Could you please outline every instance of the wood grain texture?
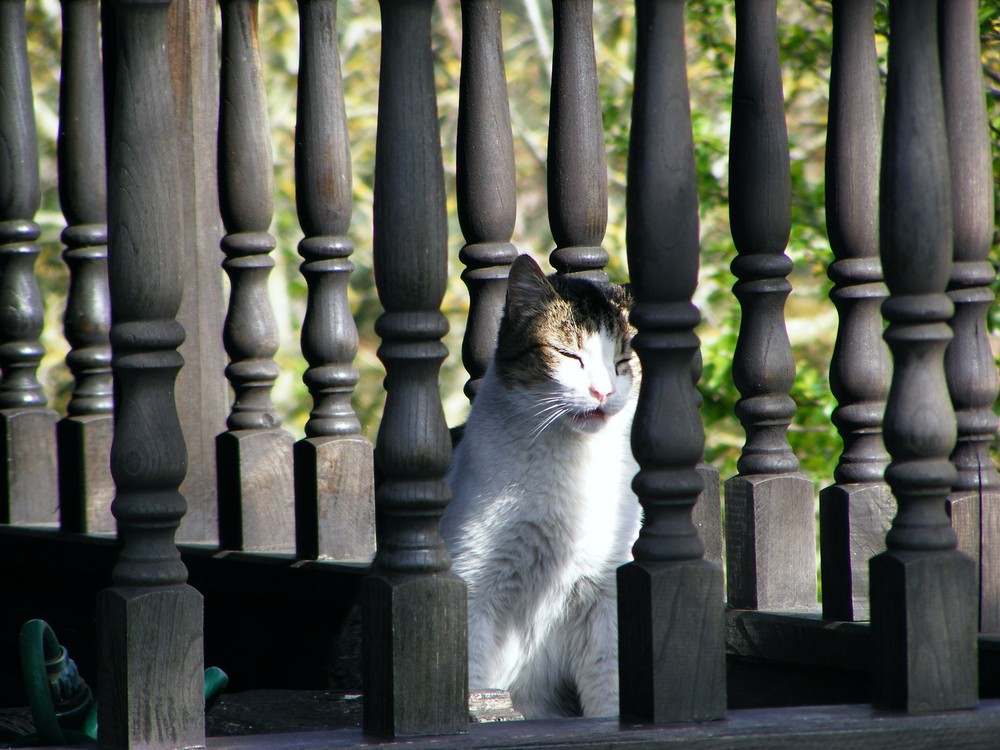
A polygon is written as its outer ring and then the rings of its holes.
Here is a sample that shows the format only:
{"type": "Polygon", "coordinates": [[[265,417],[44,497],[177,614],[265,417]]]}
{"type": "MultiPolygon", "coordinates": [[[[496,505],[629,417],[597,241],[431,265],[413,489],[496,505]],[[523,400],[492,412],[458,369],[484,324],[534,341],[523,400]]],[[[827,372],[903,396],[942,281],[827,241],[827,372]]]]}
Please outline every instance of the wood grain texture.
{"type": "Polygon", "coordinates": [[[501,36],[501,3],[497,0],[465,0],[462,5],[462,60],[457,141],[457,202],[459,219],[465,239],[459,258],[466,267],[461,276],[470,293],[470,307],[462,348],[463,363],[470,377],[464,389],[469,400],[473,398],[492,358],[504,305],[509,267],[518,252],[510,242],[516,219],[514,151],[501,36]]]}
{"type": "Polygon", "coordinates": [[[294,447],[296,553],[301,559],[370,560],[374,554],[374,477],[372,445],[360,435],[361,425],[350,401],[359,376],[352,362],[358,350],[358,332],[348,300],[348,284],[354,265],[349,259],[355,248],[348,234],[352,209],[350,152],[337,35],[336,3],[331,0],[312,0],[300,4],[300,52],[295,150],[296,198],[299,220],[305,235],[298,248],[303,260],[301,271],[309,287],[301,337],[302,354],[309,364],[303,378],[314,400],[303,438],[294,447]]]}
{"type": "Polygon", "coordinates": [[[953,334],[947,323],[954,306],[945,293],[951,271],[953,242],[951,184],[939,57],[938,3],[928,0],[912,0],[890,6],[891,33],[880,190],[880,253],[890,296],[881,309],[889,324],[884,335],[894,358],[894,370],[885,415],[885,442],[892,459],[885,475],[899,506],[886,540],[887,551],[871,560],[871,608],[874,651],[874,704],[910,712],[972,707],[976,701],[976,633],[978,617],[975,563],[956,549],[956,536],[945,510],[945,501],[958,475],[949,457],[955,445],[956,421],[946,383],[943,353],[953,334]]]}
{"type": "Polygon", "coordinates": [[[111,468],[117,491],[112,508],[118,523],[118,558],[111,575],[113,586],[100,594],[98,622],[99,643],[100,745],[107,748],[190,747],[205,744],[202,680],[202,601],[199,593],[184,584],[188,574],[173,539],[187,504],[179,489],[187,468],[187,455],[175,400],[176,378],[183,362],[177,348],[184,339],[184,329],[175,319],[183,296],[182,266],[176,238],[182,217],[177,131],[168,52],[168,2],[125,1],[115,4],[116,50],[108,176],[109,282],[113,313],[111,335],[116,406],[111,468]]]}
{"type": "Polygon", "coordinates": [[[723,586],[721,568],[707,561],[692,561],[687,563],[673,564],[635,562],[621,567],[618,572],[619,629],[620,713],[623,722],[663,723],[716,720],[726,714],[726,681],[724,651],[724,605],[720,596],[723,586]],[[661,668],[650,669],[651,664],[661,668]]]}
{"type": "Polygon", "coordinates": [[[727,564],[728,602],[731,607],[770,610],[813,610],[817,608],[814,491],[812,482],[800,474],[736,476],[728,480],[724,484],[727,564]]]}
{"type": "Polygon", "coordinates": [[[821,491],[819,501],[820,546],[823,615],[826,619],[844,621],[861,621],[869,619],[870,611],[868,564],[871,557],[885,550],[885,537],[895,513],[895,502],[887,485],[879,483],[832,485],[821,491]]]}
{"type": "Polygon", "coordinates": [[[220,343],[225,311],[218,247],[223,234],[218,198],[217,167],[218,94],[220,66],[216,21],[217,3],[213,0],[185,0],[172,3],[168,16],[171,69],[178,136],[184,145],[177,158],[183,186],[179,200],[183,216],[178,245],[184,278],[183,303],[176,316],[187,334],[179,350],[186,363],[177,377],[176,393],[180,422],[188,452],[188,470],[180,488],[189,503],[178,532],[178,540],[215,543],[218,537],[217,485],[214,447],[216,436],[224,429],[230,401],[228,383],[220,374],[226,366],[226,353],[220,343]]]}
{"type": "Polygon", "coordinates": [[[799,464],[787,442],[787,427],[795,413],[795,405],[788,394],[795,377],[795,367],[784,321],[784,302],[792,288],[786,278],[792,269],[791,260],[783,253],[790,233],[790,184],[789,159],[780,66],[778,57],[775,0],[737,0],[735,6],[737,30],[734,69],[729,185],[731,230],[738,253],[730,268],[738,280],[732,289],[743,311],[733,361],[733,381],[741,396],[734,408],[747,436],[737,467],[741,475],[795,472],[799,464]]]}
{"type": "Polygon", "coordinates": [[[692,510],[692,521],[697,529],[705,550],[704,559],[723,567],[725,554],[725,543],[723,529],[722,496],[719,471],[709,464],[701,463],[698,467],[704,486],[692,510]]]}
{"type": "Polygon", "coordinates": [[[57,416],[54,411],[47,409],[8,409],[0,410],[0,455],[5,457],[0,473],[0,520],[5,523],[20,524],[50,523],[58,520],[58,472],[56,460],[55,432],[57,416]]]}
{"type": "Polygon", "coordinates": [[[282,430],[240,430],[224,432],[218,436],[216,446],[219,488],[219,544],[222,549],[249,551],[290,551],[294,549],[295,529],[293,459],[293,436],[282,430]]]}
{"type": "Polygon", "coordinates": [[[373,449],[369,441],[359,436],[354,438],[341,437],[309,438],[298,441],[294,448],[295,480],[295,523],[296,555],[299,559],[371,562],[375,553],[375,527],[373,449]]]}
{"type": "Polygon", "coordinates": [[[376,491],[377,549],[374,572],[363,590],[364,634],[365,731],[391,736],[462,731],[468,721],[466,596],[464,582],[449,573],[450,560],[439,532],[440,518],[451,494],[443,480],[451,458],[451,444],[438,389],[440,366],[448,351],[441,340],[449,325],[440,310],[447,279],[447,227],[443,169],[438,125],[431,37],[432,0],[381,0],[382,39],[374,188],[374,269],[379,298],[385,311],[374,326],[382,341],[377,352],[386,369],[386,400],[376,442],[375,460],[380,482],[376,491]]]}
{"type": "Polygon", "coordinates": [[[643,510],[643,523],[633,549],[635,561],[618,569],[619,664],[622,717],[644,722],[697,721],[719,718],[725,713],[725,676],[722,617],[724,595],[721,568],[707,561],[697,519],[717,529],[719,516],[717,479],[705,492],[703,460],[704,435],[698,411],[701,403],[693,378],[699,359],[699,341],[693,331],[701,316],[691,300],[698,279],[698,204],[683,35],[685,4],[677,1],[641,0],[637,4],[637,55],[628,169],[627,212],[627,252],[635,304],[630,318],[637,331],[632,343],[642,365],[642,381],[631,434],[631,448],[640,468],[632,484],[643,510]],[[716,502],[695,519],[694,508],[707,498],[716,502]]]}
{"type": "Polygon", "coordinates": [[[45,316],[41,296],[34,270],[39,251],[38,239],[40,230],[34,219],[40,200],[38,150],[26,39],[25,2],[10,2],[0,6],[0,97],[6,104],[4,117],[0,118],[0,236],[0,415],[0,459],[4,468],[0,475],[0,519],[14,524],[56,521],[55,413],[47,408],[46,398],[37,377],[37,369],[44,352],[40,339],[45,316]]]}
{"type": "Polygon", "coordinates": [[[375,573],[363,581],[364,728],[367,733],[388,737],[409,737],[425,734],[442,734],[462,732],[468,728],[466,598],[466,585],[455,575],[389,577],[375,573]]]}
{"type": "Polygon", "coordinates": [[[97,688],[100,698],[98,715],[100,747],[116,750],[138,748],[192,748],[204,746],[204,710],[202,620],[202,596],[189,585],[150,588],[114,588],[103,591],[98,598],[98,630],[102,663],[97,688]]]}
{"type": "Polygon", "coordinates": [[[994,198],[989,128],[982,91],[977,1],[960,0],[942,5],[940,45],[943,92],[952,188],[953,258],[948,294],[956,309],[950,323],[954,335],[945,352],[946,379],[957,421],[957,440],[951,459],[958,473],[950,500],[952,519],[959,536],[959,548],[972,556],[979,569],[982,631],[989,632],[1000,629],[996,614],[998,594],[996,572],[1000,558],[1000,546],[985,532],[1000,525],[1000,518],[990,517],[999,511],[1000,479],[990,449],[1000,423],[992,410],[1000,385],[987,331],[986,313],[995,300],[992,288],[997,271],[988,259],[993,240],[994,198]],[[961,518],[974,525],[961,528],[955,522],[961,518]]]}

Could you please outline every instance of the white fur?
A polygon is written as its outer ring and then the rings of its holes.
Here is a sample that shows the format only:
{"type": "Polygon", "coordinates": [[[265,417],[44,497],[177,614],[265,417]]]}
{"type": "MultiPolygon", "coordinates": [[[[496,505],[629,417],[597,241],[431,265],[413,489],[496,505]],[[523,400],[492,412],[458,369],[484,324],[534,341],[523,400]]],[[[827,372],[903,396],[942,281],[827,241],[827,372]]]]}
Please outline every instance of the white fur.
{"type": "Polygon", "coordinates": [[[442,521],[442,531],[456,570],[468,585],[470,689],[509,689],[514,705],[529,719],[567,715],[573,707],[564,687],[575,689],[585,716],[610,716],[618,713],[616,568],[628,561],[640,525],[640,507],[629,485],[637,469],[628,443],[636,393],[630,374],[616,374],[614,342],[607,334],[586,337],[580,359],[560,357],[554,384],[531,391],[502,385],[492,364],[482,382],[447,477],[453,496],[442,521]],[[605,417],[577,418],[599,407],[603,397],[605,417]]]}

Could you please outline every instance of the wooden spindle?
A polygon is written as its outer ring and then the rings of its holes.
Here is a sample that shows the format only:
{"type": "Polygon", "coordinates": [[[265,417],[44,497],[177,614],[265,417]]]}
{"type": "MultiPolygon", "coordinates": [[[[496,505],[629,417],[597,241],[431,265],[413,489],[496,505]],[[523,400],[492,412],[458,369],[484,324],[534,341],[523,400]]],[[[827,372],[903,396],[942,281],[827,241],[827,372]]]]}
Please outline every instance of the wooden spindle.
{"type": "Polygon", "coordinates": [[[267,279],[275,262],[269,255],[276,243],[268,231],[273,212],[273,165],[257,29],[257,6],[256,0],[223,0],[219,143],[219,197],[226,234],[221,244],[226,256],[223,266],[231,281],[229,304],[222,337],[231,362],[225,370],[235,395],[225,431],[217,439],[220,547],[248,551],[291,549],[294,543],[292,436],[282,429],[270,393],[279,370],[273,358],[278,348],[278,331],[267,289],[267,279]]]}
{"type": "Polygon", "coordinates": [[[177,350],[185,334],[175,318],[182,299],[181,251],[175,240],[182,217],[177,153],[178,143],[167,47],[167,2],[121,0],[116,4],[117,57],[108,176],[109,277],[113,317],[111,336],[116,395],[116,420],[110,465],[117,489],[112,508],[118,523],[120,552],[112,574],[113,586],[98,596],[99,672],[98,678],[100,746],[108,748],[167,748],[205,745],[202,667],[202,596],[186,583],[187,572],[173,540],[187,503],[178,490],[186,470],[186,452],[174,398],[174,384],[183,360],[177,350]]]}
{"type": "Polygon", "coordinates": [[[994,190],[989,131],[983,94],[977,2],[973,0],[952,0],[941,5],[941,61],[952,186],[954,241],[953,264],[947,293],[956,307],[951,323],[954,336],[945,353],[946,374],[957,421],[957,442],[951,458],[959,474],[950,497],[951,520],[958,536],[958,546],[980,564],[980,628],[985,632],[1000,631],[1000,530],[1000,479],[989,451],[999,423],[992,409],[998,393],[998,376],[987,333],[986,314],[995,297],[991,289],[997,273],[988,258],[993,239],[994,190]]]}
{"type": "Polygon", "coordinates": [[[68,415],[58,422],[57,431],[61,528],[67,531],[113,533],[116,525],[109,509],[115,492],[108,459],[113,435],[113,410],[107,253],[106,180],[103,78],[100,55],[99,22],[100,12],[97,0],[62,0],[63,37],[60,94],[59,134],[57,143],[60,203],[68,226],[61,236],[66,247],[63,256],[71,274],[64,321],[66,339],[72,347],[66,361],[74,376],[74,387],[67,409],[68,415]]]}
{"type": "Polygon", "coordinates": [[[367,732],[392,736],[463,731],[468,724],[466,589],[461,579],[449,572],[450,560],[438,530],[439,520],[451,495],[443,479],[449,465],[451,445],[438,390],[439,370],[447,351],[441,340],[449,325],[440,310],[447,278],[447,228],[431,42],[431,0],[381,0],[382,51],[376,148],[374,208],[374,268],[379,297],[386,312],[375,323],[382,342],[378,353],[386,368],[386,402],[376,444],[376,461],[381,479],[376,495],[378,525],[376,568],[363,584],[364,726],[367,732]]]}
{"type": "Polygon", "coordinates": [[[736,0],[736,40],[730,156],[730,222],[738,255],[731,268],[738,280],[733,289],[743,311],[733,363],[734,382],[741,395],[735,410],[747,435],[737,466],[739,474],[725,482],[728,599],[731,606],[758,609],[813,609],[816,605],[814,503],[812,483],[798,472],[798,462],[787,441],[787,430],[796,408],[788,394],[795,379],[795,366],[784,322],[784,303],[792,287],[786,278],[793,266],[784,252],[790,232],[790,182],[789,157],[777,39],[776,0],[736,0]]]}
{"type": "Polygon", "coordinates": [[[841,318],[830,368],[831,391],[839,403],[832,416],[845,445],[834,473],[836,482],[820,493],[820,532],[824,618],[843,620],[868,620],[868,559],[881,550],[896,506],[882,476],[889,459],[882,440],[882,422],[892,365],[882,335],[881,304],[887,295],[878,258],[878,159],[881,146],[881,108],[878,67],[874,38],[874,7],[870,0],[836,0],[833,4],[833,43],[826,167],[826,207],[828,232],[835,259],[828,271],[834,287],[830,294],[841,318]]]}
{"type": "Polygon", "coordinates": [[[890,4],[890,37],[887,90],[880,185],[880,251],[889,296],[882,308],[889,325],[884,335],[893,355],[894,369],[885,415],[884,439],[892,460],[885,474],[899,506],[886,540],[887,551],[873,558],[870,571],[874,703],[877,707],[914,712],[972,707],[977,703],[977,598],[974,561],[956,549],[956,539],[944,503],[957,476],[949,457],[956,441],[955,414],[948,395],[943,359],[952,332],[948,325],[954,306],[945,293],[952,265],[952,205],[948,150],[938,50],[938,3],[933,0],[899,0],[890,4]]]}
{"type": "Polygon", "coordinates": [[[0,523],[46,523],[58,520],[55,426],[57,415],[48,407],[36,371],[44,352],[40,338],[44,320],[43,302],[34,269],[39,252],[37,240],[41,231],[34,220],[40,201],[38,150],[26,39],[25,4],[22,0],[0,3],[0,94],[6,104],[0,122],[0,261],[0,460],[0,523]]]}
{"type": "Polygon", "coordinates": [[[371,560],[375,543],[373,453],[371,442],[360,435],[360,424],[350,399],[359,376],[352,363],[359,347],[358,333],[347,298],[348,280],[354,267],[349,258],[355,247],[347,236],[351,214],[351,163],[337,37],[336,0],[303,0],[299,3],[300,25],[300,55],[296,133],[296,197],[299,219],[305,235],[298,249],[304,260],[301,270],[308,284],[307,307],[301,335],[302,352],[309,365],[303,378],[313,398],[313,407],[305,427],[306,437],[295,445],[295,524],[297,556],[301,559],[371,560]]]}
{"type": "Polygon", "coordinates": [[[701,316],[690,300],[697,284],[699,251],[697,186],[686,74],[683,0],[637,0],[637,57],[629,157],[627,243],[630,274],[636,301],[631,318],[638,331],[632,342],[642,364],[643,378],[632,434],[632,448],[640,468],[633,484],[644,510],[643,526],[633,549],[635,561],[618,568],[618,590],[621,717],[627,721],[668,722],[718,719],[725,714],[726,692],[722,571],[703,559],[704,548],[692,520],[692,510],[704,486],[698,467],[705,446],[697,393],[691,376],[700,344],[694,330],[701,316]]]}
{"type": "Polygon", "coordinates": [[[593,35],[593,0],[553,0],[554,45],[549,128],[547,179],[550,227],[557,247],[550,255],[550,262],[560,273],[577,274],[600,281],[607,281],[604,270],[609,256],[601,247],[607,224],[607,177],[606,156],[593,35]]]}
{"type": "Polygon", "coordinates": [[[507,273],[518,252],[510,242],[516,218],[515,169],[501,31],[501,5],[499,0],[462,0],[462,60],[457,142],[457,194],[459,218],[466,243],[459,256],[466,267],[461,276],[470,292],[470,308],[463,344],[463,362],[470,377],[463,390],[472,399],[492,357],[505,299],[507,273]]]}

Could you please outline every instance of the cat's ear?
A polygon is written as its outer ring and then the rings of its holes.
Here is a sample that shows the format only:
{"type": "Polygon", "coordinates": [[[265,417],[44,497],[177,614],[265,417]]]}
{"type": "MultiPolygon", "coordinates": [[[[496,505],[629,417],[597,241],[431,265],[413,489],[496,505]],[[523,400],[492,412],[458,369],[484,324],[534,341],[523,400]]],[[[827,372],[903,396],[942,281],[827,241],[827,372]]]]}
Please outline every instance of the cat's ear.
{"type": "Polygon", "coordinates": [[[507,312],[513,316],[536,314],[540,312],[558,296],[554,288],[535,261],[529,255],[519,255],[510,267],[507,290],[507,312]]]}

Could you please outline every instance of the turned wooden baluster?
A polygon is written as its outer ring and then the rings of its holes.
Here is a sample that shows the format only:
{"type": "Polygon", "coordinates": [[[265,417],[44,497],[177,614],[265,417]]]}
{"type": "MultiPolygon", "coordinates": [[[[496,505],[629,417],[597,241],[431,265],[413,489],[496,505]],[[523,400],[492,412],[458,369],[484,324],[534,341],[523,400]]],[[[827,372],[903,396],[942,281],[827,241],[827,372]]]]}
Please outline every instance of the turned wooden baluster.
{"type": "Polygon", "coordinates": [[[106,182],[104,102],[99,33],[100,10],[97,0],[62,0],[63,34],[58,153],[60,203],[68,225],[61,235],[66,248],[63,256],[71,274],[64,321],[65,335],[72,348],[66,359],[76,382],[67,408],[68,414],[57,424],[61,528],[71,532],[115,532],[115,522],[109,508],[115,491],[108,460],[113,435],[110,318],[107,261],[106,182]]]}
{"type": "Polygon", "coordinates": [[[296,133],[296,198],[299,220],[305,235],[298,248],[304,260],[301,269],[309,289],[301,337],[302,352],[309,365],[303,377],[313,399],[313,407],[305,427],[306,437],[294,445],[295,473],[296,552],[300,559],[370,560],[374,554],[374,481],[371,443],[360,435],[360,424],[350,399],[359,376],[352,363],[359,347],[358,333],[347,298],[348,279],[354,267],[349,258],[355,247],[347,236],[351,214],[351,162],[337,39],[336,0],[300,0],[299,7],[301,36],[296,133]]]}
{"type": "Polygon", "coordinates": [[[887,294],[878,257],[878,159],[881,146],[881,107],[872,0],[835,0],[833,7],[833,43],[826,167],[826,205],[828,232],[835,259],[827,272],[835,285],[829,296],[838,309],[840,323],[830,368],[831,390],[839,403],[832,416],[845,445],[834,473],[835,483],[820,492],[820,532],[824,618],[863,621],[869,617],[868,560],[882,549],[895,506],[883,476],[888,460],[882,438],[882,421],[891,373],[889,354],[882,337],[881,305],[887,294]]]}
{"type": "Polygon", "coordinates": [[[873,701],[877,707],[915,712],[971,707],[977,703],[976,629],[978,611],[974,561],[956,549],[956,540],[944,504],[957,476],[949,457],[956,442],[955,414],[947,390],[943,359],[952,332],[948,325],[954,306],[945,293],[952,265],[952,205],[948,150],[938,50],[938,3],[933,0],[897,0],[890,4],[890,44],[880,189],[880,252],[889,296],[882,308],[889,325],[884,335],[893,355],[894,369],[884,420],[885,442],[892,459],[885,475],[899,506],[886,540],[887,551],[872,559],[870,579],[873,674],[873,701]]]}
{"type": "Polygon", "coordinates": [[[221,244],[226,256],[223,266],[231,281],[230,300],[222,337],[230,360],[225,373],[236,393],[225,431],[217,439],[220,547],[252,551],[290,549],[294,544],[292,436],[282,429],[270,393],[279,370],[273,358],[278,348],[278,330],[267,292],[267,279],[275,262],[269,255],[276,243],[268,231],[273,212],[273,168],[257,30],[257,3],[253,0],[222,0],[222,60],[220,94],[219,159],[219,199],[227,234],[221,244]]]}
{"type": "Polygon", "coordinates": [[[735,410],[747,435],[738,466],[739,474],[725,482],[728,599],[731,606],[760,609],[810,609],[816,607],[814,504],[812,482],[798,472],[798,462],[787,441],[787,428],[796,411],[789,394],[796,373],[784,320],[784,302],[792,288],[786,278],[793,266],[784,252],[790,232],[790,171],[776,28],[776,0],[737,0],[735,7],[737,24],[730,151],[730,221],[738,255],[731,268],[738,280],[733,289],[743,312],[733,363],[734,382],[741,395],[735,410]]]}
{"type": "Polygon", "coordinates": [[[1000,531],[1000,478],[989,452],[999,423],[992,409],[998,390],[997,372],[987,333],[986,314],[995,297],[990,287],[997,273],[987,257],[993,241],[994,198],[990,140],[981,73],[978,4],[975,0],[952,0],[941,5],[941,62],[952,184],[954,241],[954,258],[948,290],[956,309],[951,324],[954,337],[946,351],[945,364],[950,394],[957,418],[957,442],[951,458],[959,474],[950,497],[951,516],[960,548],[980,563],[980,629],[986,632],[1000,631],[1000,531]]]}
{"type": "Polygon", "coordinates": [[[43,302],[34,269],[39,251],[37,241],[41,230],[33,220],[40,203],[38,151],[26,41],[25,2],[18,0],[0,3],[0,96],[6,104],[0,122],[0,282],[0,460],[0,523],[40,523],[57,521],[58,515],[55,426],[57,415],[49,408],[36,373],[44,351],[39,339],[44,323],[43,302]]]}
{"type": "Polygon", "coordinates": [[[726,692],[722,571],[703,559],[704,548],[692,520],[692,510],[704,485],[697,466],[703,455],[704,435],[699,413],[700,402],[691,376],[700,344],[694,330],[701,316],[690,300],[697,284],[699,252],[697,186],[686,75],[683,0],[636,0],[637,51],[628,176],[628,260],[636,302],[631,318],[638,331],[632,342],[642,364],[643,378],[632,434],[632,449],[641,468],[633,484],[645,512],[642,529],[633,549],[635,561],[618,569],[618,586],[621,717],[627,721],[671,722],[717,719],[725,714],[726,692]]]}
{"type": "Polygon", "coordinates": [[[432,0],[382,0],[382,52],[376,150],[374,208],[374,268],[379,297],[386,312],[375,323],[382,342],[378,353],[386,368],[386,402],[376,444],[376,460],[381,480],[376,496],[378,522],[376,568],[363,584],[364,727],[366,731],[389,736],[465,731],[468,723],[466,595],[465,584],[449,571],[450,561],[438,531],[439,519],[451,495],[443,478],[450,462],[451,445],[438,390],[439,370],[447,351],[441,340],[449,325],[439,310],[446,284],[447,234],[443,172],[438,127],[431,40],[432,0]]]}
{"type": "Polygon", "coordinates": [[[607,223],[607,178],[606,157],[593,36],[593,0],[553,0],[554,44],[549,130],[547,177],[550,227],[557,246],[550,256],[550,263],[561,273],[578,274],[600,281],[608,280],[603,268],[608,263],[608,255],[601,246],[607,223]]]}
{"type": "Polygon", "coordinates": [[[509,267],[518,253],[510,241],[516,219],[515,168],[501,33],[501,3],[497,0],[462,0],[462,59],[457,144],[457,195],[459,219],[466,242],[458,257],[467,267],[461,275],[470,292],[470,308],[463,344],[463,362],[470,376],[464,390],[469,399],[473,399],[492,357],[504,305],[509,267]]]}
{"type": "Polygon", "coordinates": [[[118,523],[120,552],[112,574],[113,586],[98,596],[99,672],[99,742],[105,748],[168,748],[204,746],[202,595],[185,583],[187,572],[173,540],[187,503],[178,490],[187,468],[186,452],[174,398],[175,381],[183,360],[177,350],[185,334],[176,317],[182,298],[181,258],[176,239],[182,217],[177,153],[178,143],[167,44],[167,2],[119,0],[116,9],[117,58],[108,171],[109,272],[113,320],[111,339],[116,395],[116,419],[110,465],[117,489],[112,508],[118,523]]]}

